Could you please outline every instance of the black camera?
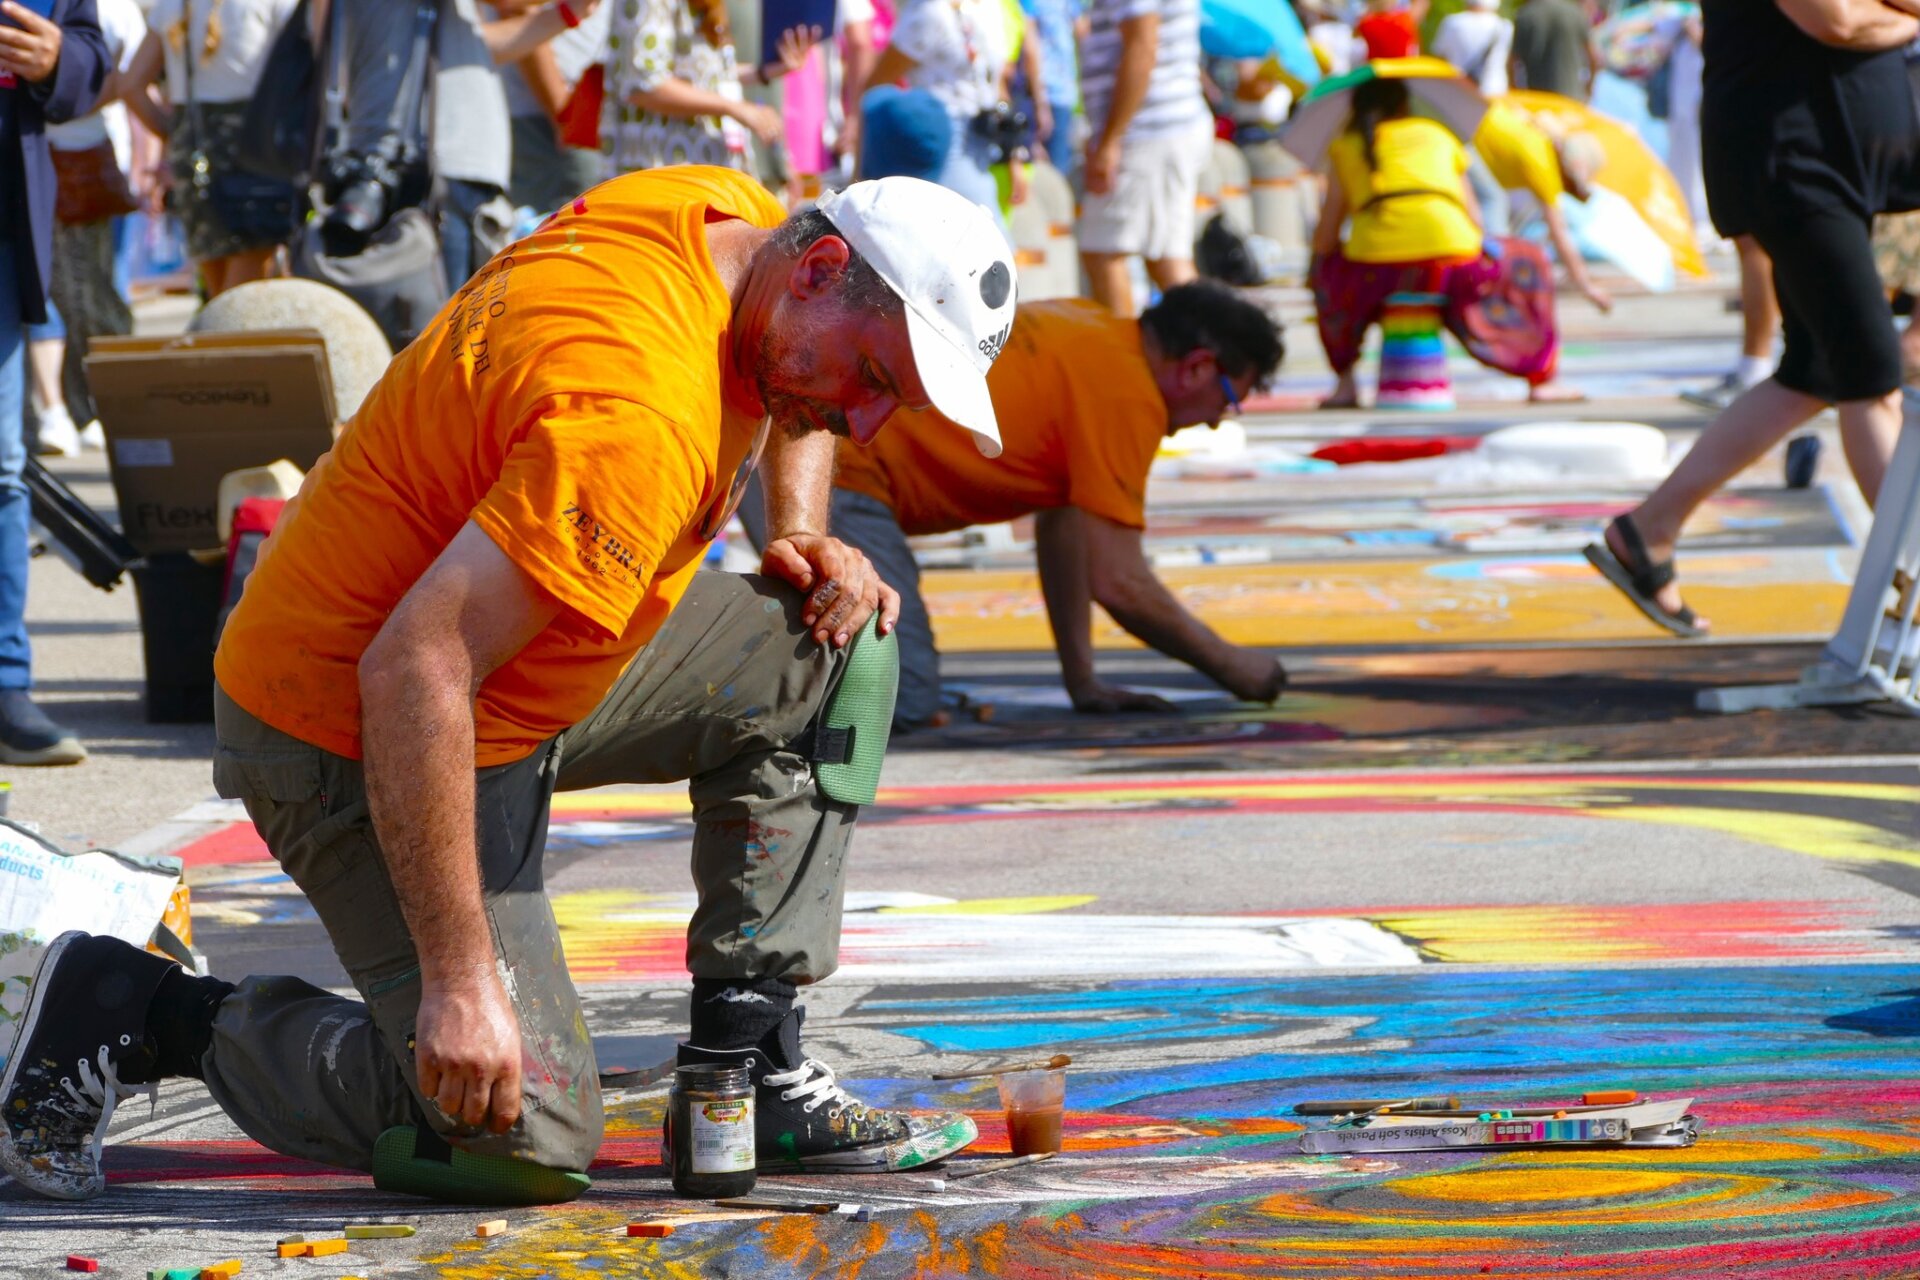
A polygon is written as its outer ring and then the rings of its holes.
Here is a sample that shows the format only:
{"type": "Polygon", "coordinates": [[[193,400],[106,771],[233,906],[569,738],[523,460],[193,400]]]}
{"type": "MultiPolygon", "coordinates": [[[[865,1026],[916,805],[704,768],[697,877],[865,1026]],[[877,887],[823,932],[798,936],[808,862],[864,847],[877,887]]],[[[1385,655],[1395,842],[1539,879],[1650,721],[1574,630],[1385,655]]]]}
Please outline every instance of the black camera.
{"type": "Polygon", "coordinates": [[[994,163],[1008,163],[1015,153],[1029,144],[1033,133],[1032,123],[1028,115],[1006,102],[999,102],[975,115],[970,123],[972,131],[986,140],[994,150],[994,163]]]}
{"type": "Polygon", "coordinates": [[[322,187],[328,204],[320,224],[322,248],[329,256],[344,257],[360,253],[394,211],[418,200],[422,167],[413,149],[398,136],[388,135],[370,150],[342,154],[330,160],[322,187]]]}

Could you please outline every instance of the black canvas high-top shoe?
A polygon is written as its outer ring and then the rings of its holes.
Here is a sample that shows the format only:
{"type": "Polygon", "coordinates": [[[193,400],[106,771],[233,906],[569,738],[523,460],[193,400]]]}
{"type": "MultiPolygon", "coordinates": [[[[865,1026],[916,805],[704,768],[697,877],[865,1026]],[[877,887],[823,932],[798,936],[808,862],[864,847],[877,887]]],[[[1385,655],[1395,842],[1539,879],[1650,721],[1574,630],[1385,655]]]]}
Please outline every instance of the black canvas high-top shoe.
{"type": "Polygon", "coordinates": [[[105,1188],[100,1149],[118,1102],[151,1090],[158,1058],[146,1034],[146,1013],[162,981],[176,965],[117,939],[69,931],[52,942],[38,969],[12,1053],[0,1078],[0,1169],[28,1190],[56,1199],[83,1200],[99,1195],[105,1188]]]}
{"type": "Polygon", "coordinates": [[[712,1050],[682,1043],[677,1064],[747,1066],[755,1089],[757,1163],[761,1171],[875,1172],[908,1170],[953,1155],[978,1137],[974,1121],[960,1113],[914,1113],[870,1108],[838,1087],[833,1069],[801,1054],[799,1037],[805,1010],[797,1007],[753,1049],[712,1050]]]}

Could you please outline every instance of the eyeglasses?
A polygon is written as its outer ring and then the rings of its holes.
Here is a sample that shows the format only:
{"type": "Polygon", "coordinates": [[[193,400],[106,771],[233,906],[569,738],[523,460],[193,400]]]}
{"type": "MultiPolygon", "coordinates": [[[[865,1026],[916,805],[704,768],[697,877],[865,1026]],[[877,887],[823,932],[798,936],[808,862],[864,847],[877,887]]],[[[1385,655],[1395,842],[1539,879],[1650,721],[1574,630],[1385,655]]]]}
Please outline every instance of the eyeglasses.
{"type": "Polygon", "coordinates": [[[1242,404],[1230,378],[1225,372],[1219,372],[1218,377],[1224,403],[1222,417],[1238,417],[1242,411],[1242,404]]]}
{"type": "Polygon", "coordinates": [[[727,490],[716,498],[702,518],[696,532],[699,541],[710,542],[725,529],[739,507],[767,443],[772,425],[770,414],[763,421],[749,450],[734,474],[727,490]]]}

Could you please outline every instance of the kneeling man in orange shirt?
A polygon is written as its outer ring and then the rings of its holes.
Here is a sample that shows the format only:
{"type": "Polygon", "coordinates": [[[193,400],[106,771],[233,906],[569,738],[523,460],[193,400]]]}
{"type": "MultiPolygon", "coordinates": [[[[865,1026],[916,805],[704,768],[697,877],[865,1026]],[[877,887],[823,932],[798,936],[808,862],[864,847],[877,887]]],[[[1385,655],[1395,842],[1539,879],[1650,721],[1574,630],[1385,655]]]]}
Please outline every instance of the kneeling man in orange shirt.
{"type": "MultiPolygon", "coordinates": [[[[937,407],[968,452],[999,452],[985,373],[1013,318],[1014,271],[993,216],[951,191],[906,177],[856,184],[792,219],[752,180],[728,169],[682,166],[629,174],[593,189],[483,267],[392,365],[281,517],[224,632],[217,653],[215,788],[243,802],[271,851],[314,907],[359,998],[340,997],[292,977],[202,978],[116,939],[68,932],[47,948],[0,1083],[0,1169],[38,1194],[81,1200],[104,1190],[99,1148],[118,1100],[167,1076],[197,1077],[246,1134],[282,1153],[373,1173],[377,1185],[458,1200],[548,1202],[580,1194],[603,1132],[594,1050],[545,891],[542,857],[553,790],[691,778],[697,906],[687,934],[694,1006],[679,1064],[738,1068],[753,1083],[760,1169],[899,1170],[946,1156],[976,1136],[970,1119],[867,1108],[801,1049],[796,989],[836,967],[846,847],[888,728],[854,737],[829,718],[840,685],[889,649],[899,601],[860,552],[824,535],[836,436],[867,445],[897,410],[937,407]],[[765,449],[771,531],[761,577],[697,571],[765,449]]],[[[715,1158],[698,1123],[668,1139],[700,1165],[715,1158]]]]}

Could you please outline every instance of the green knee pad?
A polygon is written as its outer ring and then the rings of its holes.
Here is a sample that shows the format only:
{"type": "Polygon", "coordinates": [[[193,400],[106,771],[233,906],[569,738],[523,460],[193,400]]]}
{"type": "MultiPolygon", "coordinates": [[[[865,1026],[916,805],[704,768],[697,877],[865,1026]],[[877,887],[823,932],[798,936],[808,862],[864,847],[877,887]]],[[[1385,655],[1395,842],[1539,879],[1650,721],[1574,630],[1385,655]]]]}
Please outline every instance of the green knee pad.
{"type": "Polygon", "coordinates": [[[839,682],[817,720],[815,770],[821,792],[841,803],[864,805],[873,803],[890,733],[899,677],[899,647],[894,635],[879,635],[876,613],[853,641],[839,682]]]}
{"type": "Polygon", "coordinates": [[[575,1199],[591,1185],[588,1176],[503,1157],[480,1155],[453,1148],[429,1128],[406,1125],[386,1129],[377,1140],[372,1159],[373,1181],[379,1189],[431,1198],[443,1202],[515,1206],[559,1203],[575,1199]]]}

